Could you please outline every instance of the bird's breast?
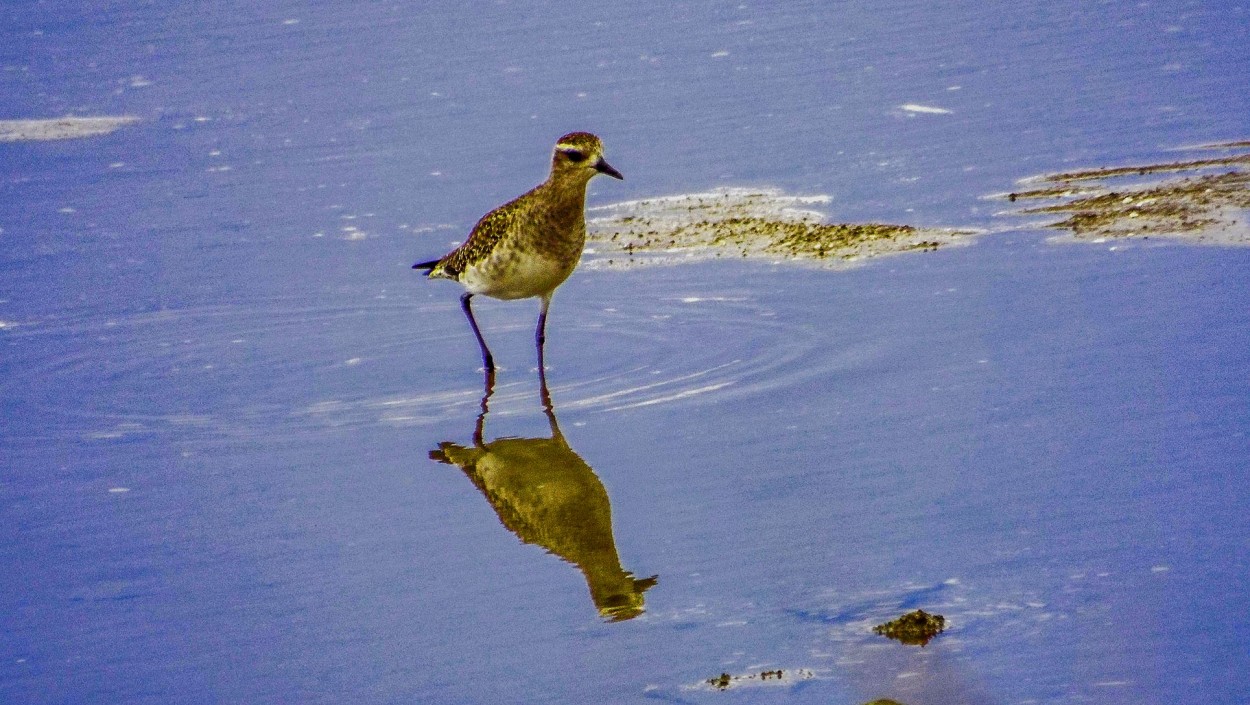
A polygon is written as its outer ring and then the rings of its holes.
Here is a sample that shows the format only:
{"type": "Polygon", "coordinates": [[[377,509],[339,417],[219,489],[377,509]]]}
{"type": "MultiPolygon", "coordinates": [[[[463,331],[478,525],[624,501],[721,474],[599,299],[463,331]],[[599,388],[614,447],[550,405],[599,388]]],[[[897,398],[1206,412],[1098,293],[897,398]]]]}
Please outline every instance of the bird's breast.
{"type": "Polygon", "coordinates": [[[581,190],[562,189],[547,183],[506,206],[490,224],[497,237],[483,239],[483,246],[468,260],[458,279],[470,292],[502,299],[517,299],[548,295],[572,273],[581,256],[585,240],[584,203],[584,183],[581,190]]]}
{"type": "Polygon", "coordinates": [[[519,299],[546,295],[555,289],[571,274],[576,263],[548,256],[542,252],[518,249],[510,249],[494,253],[480,262],[467,268],[460,277],[460,281],[470,292],[502,299],[519,299]]]}

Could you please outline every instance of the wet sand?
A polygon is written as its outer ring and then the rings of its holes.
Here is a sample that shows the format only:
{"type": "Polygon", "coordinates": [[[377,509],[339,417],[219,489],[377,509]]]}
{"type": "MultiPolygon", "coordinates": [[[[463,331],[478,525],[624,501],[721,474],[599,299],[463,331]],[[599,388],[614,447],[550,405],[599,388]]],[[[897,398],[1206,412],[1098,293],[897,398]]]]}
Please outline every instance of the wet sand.
{"type": "MultiPolygon", "coordinates": [[[[1250,245],[1247,211],[1250,207],[1250,154],[1235,154],[1218,158],[1084,170],[1044,175],[1023,180],[1022,184],[1039,186],[1004,195],[1009,201],[1038,200],[1058,202],[1022,209],[1019,214],[1063,214],[1068,217],[1047,226],[1068,231],[1068,235],[1054,239],[1102,242],[1111,239],[1157,237],[1208,245],[1235,246],[1250,245]],[[1145,180],[1140,178],[1165,173],[1168,178],[1145,180]]],[[[1203,147],[1209,149],[1229,149],[1243,147],[1244,142],[1203,147]]]]}
{"type": "MultiPolygon", "coordinates": [[[[929,228],[889,223],[832,223],[819,208],[832,201],[826,195],[791,195],[772,188],[726,188],[709,191],[628,201],[589,209],[586,267],[604,269],[691,262],[725,257],[813,263],[828,268],[851,266],[882,255],[928,251],[972,242],[985,231],[969,227],[929,228]]],[[[1156,237],[1207,245],[1250,246],[1247,212],[1250,206],[1250,154],[1230,154],[1223,157],[1070,171],[1025,178],[1019,182],[1029,188],[993,196],[1011,201],[1049,202],[1013,211],[1011,215],[1061,214],[1067,217],[1044,226],[1068,231],[1067,235],[1052,239],[1100,242],[1110,239],[1156,237]]],[[[1244,143],[1231,142],[1198,149],[1244,150],[1244,143]]]]}
{"type": "Polygon", "coordinates": [[[877,256],[904,252],[929,251],[950,245],[967,243],[976,232],[972,230],[921,228],[904,224],[874,223],[831,223],[814,207],[829,203],[831,198],[822,195],[790,196],[776,189],[729,188],[631,201],[593,208],[589,211],[587,265],[593,268],[615,268],[654,264],[670,264],[724,257],[811,262],[823,266],[847,266],[877,256]]]}
{"type": "Polygon", "coordinates": [[[120,128],[138,121],[138,117],[128,116],[100,116],[96,117],[68,117],[45,119],[0,120],[0,142],[43,141],[84,138],[112,133],[120,128]]]}

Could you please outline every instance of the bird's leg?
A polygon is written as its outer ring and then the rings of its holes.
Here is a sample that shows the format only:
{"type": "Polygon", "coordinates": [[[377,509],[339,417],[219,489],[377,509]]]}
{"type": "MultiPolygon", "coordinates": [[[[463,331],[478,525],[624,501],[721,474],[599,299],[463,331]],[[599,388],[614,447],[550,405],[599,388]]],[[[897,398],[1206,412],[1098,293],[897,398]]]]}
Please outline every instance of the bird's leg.
{"type": "Polygon", "coordinates": [[[470,304],[470,300],[473,294],[467,292],[461,296],[461,302],[462,308],[471,326],[481,350],[484,368],[492,379],[495,368],[493,361],[493,357],[490,352],[472,312],[470,304]]]}
{"type": "Polygon", "coordinates": [[[546,385],[544,352],[545,342],[545,328],[547,315],[551,299],[550,294],[541,298],[541,307],[535,334],[538,364],[538,371],[542,400],[545,408],[549,409],[551,405],[550,396],[546,385]]]}
{"type": "Polygon", "coordinates": [[[542,350],[545,341],[545,328],[547,315],[551,300],[551,295],[546,295],[541,298],[541,306],[535,333],[535,338],[541,356],[542,350]]]}

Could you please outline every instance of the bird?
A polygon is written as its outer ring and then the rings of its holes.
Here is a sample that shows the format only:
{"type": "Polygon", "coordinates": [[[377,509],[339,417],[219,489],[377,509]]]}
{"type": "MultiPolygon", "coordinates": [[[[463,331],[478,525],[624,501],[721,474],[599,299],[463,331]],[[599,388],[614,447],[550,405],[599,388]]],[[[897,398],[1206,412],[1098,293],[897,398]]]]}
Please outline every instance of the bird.
{"type": "Polygon", "coordinates": [[[585,242],[585,203],[587,184],[595,176],[603,173],[620,181],[625,177],[604,159],[602,140],[590,132],[572,132],[559,138],[554,146],[549,177],[545,181],[524,194],[484,215],[475,225],[463,243],[441,258],[414,264],[412,269],[425,270],[429,279],[449,279],[460,283],[465,289],[460,301],[480,348],[486,373],[493,374],[495,368],[493,358],[473,314],[470,301],[478,294],[502,300],[514,300],[538,297],[541,301],[535,336],[540,377],[544,374],[545,324],[554,292],[571,274],[579,261],[585,242]]]}

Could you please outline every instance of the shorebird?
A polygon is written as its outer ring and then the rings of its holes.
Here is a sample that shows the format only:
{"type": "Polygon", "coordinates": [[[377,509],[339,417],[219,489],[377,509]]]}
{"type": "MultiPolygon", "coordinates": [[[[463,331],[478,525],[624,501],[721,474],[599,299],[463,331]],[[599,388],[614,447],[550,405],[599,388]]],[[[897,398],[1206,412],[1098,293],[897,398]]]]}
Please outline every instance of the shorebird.
{"type": "Polygon", "coordinates": [[[587,183],[600,172],[621,180],[623,176],[604,160],[601,140],[589,132],[573,132],[560,137],[554,148],[550,173],[546,181],[519,197],[489,212],[478,221],[465,242],[440,259],[415,264],[412,268],[426,271],[431,279],[444,278],[459,282],[466,290],[461,297],[461,305],[480,347],[487,374],[494,371],[493,358],[472,312],[470,299],[479,294],[499,299],[510,300],[539,297],[541,304],[535,335],[540,376],[544,374],[545,323],[554,291],[572,273],[580,258],[585,242],[585,199],[587,183]]]}

